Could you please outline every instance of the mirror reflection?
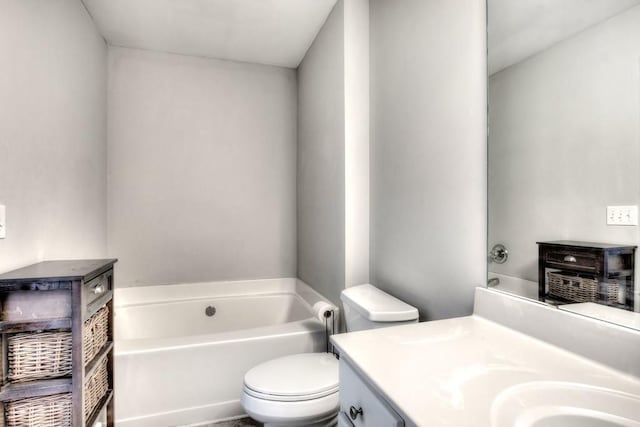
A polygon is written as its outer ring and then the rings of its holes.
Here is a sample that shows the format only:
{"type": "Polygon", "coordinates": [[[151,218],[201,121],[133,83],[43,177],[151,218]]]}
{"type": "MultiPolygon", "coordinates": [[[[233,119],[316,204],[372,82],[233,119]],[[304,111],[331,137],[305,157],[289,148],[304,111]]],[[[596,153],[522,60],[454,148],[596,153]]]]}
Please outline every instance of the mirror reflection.
{"type": "Polygon", "coordinates": [[[489,271],[488,286],[557,305],[565,309],[640,329],[640,299],[636,255],[639,238],[638,213],[640,188],[640,0],[488,0],[488,88],[489,110],[488,169],[489,214],[488,235],[489,271]]]}

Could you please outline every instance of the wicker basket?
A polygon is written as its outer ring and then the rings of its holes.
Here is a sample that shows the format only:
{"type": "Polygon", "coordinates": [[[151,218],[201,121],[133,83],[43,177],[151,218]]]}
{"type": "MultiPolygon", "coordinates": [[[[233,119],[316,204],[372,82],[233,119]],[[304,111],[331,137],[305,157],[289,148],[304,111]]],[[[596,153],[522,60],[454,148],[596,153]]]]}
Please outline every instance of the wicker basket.
{"type": "Polygon", "coordinates": [[[8,380],[14,382],[61,377],[71,374],[72,368],[71,357],[72,337],[70,332],[42,332],[38,333],[21,333],[8,337],[8,380]]]}
{"type": "MultiPolygon", "coordinates": [[[[565,300],[577,302],[598,302],[601,300],[599,290],[599,282],[594,277],[586,277],[558,272],[548,272],[549,296],[561,298],[565,300]]],[[[617,280],[612,279],[607,281],[604,287],[606,292],[605,301],[609,303],[616,303],[618,298],[619,284],[617,280]]]]}
{"type": "Polygon", "coordinates": [[[104,358],[94,373],[85,384],[85,403],[84,408],[85,414],[85,418],[88,418],[102,398],[107,393],[108,385],[107,358],[104,358]]]}
{"type": "Polygon", "coordinates": [[[107,341],[108,339],[108,330],[109,310],[107,306],[104,306],[89,319],[85,323],[83,329],[83,346],[84,362],[85,364],[94,358],[107,341]]]}
{"type": "Polygon", "coordinates": [[[41,397],[37,397],[5,402],[5,418],[7,427],[26,427],[30,426],[47,427],[62,427],[71,426],[72,422],[72,398],[70,393],[65,393],[41,397]]]}
{"type": "MultiPolygon", "coordinates": [[[[8,338],[8,381],[16,382],[63,377],[71,374],[72,366],[71,354],[72,346],[72,333],[67,331],[55,331],[51,332],[37,332],[21,333],[13,335],[8,338]]],[[[105,306],[84,323],[83,342],[84,364],[88,363],[95,356],[108,340],[108,324],[109,314],[108,307],[105,306]]]]}
{"type": "MultiPolygon", "coordinates": [[[[72,426],[72,393],[65,393],[41,397],[29,398],[5,402],[5,418],[7,427],[61,427],[72,426]]],[[[104,358],[93,374],[86,382],[84,389],[84,414],[86,420],[108,391],[108,383],[107,358],[104,358]]]]}

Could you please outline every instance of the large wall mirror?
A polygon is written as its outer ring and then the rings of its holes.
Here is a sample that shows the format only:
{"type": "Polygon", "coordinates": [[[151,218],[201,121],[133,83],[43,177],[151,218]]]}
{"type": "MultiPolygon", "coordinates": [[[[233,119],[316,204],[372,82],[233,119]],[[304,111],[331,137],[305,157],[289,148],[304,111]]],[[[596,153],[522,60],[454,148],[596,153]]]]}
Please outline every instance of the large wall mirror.
{"type": "Polygon", "coordinates": [[[488,88],[489,110],[488,168],[489,215],[488,234],[489,268],[488,286],[557,305],[561,308],[640,329],[640,288],[636,247],[640,239],[640,228],[637,224],[637,207],[640,203],[640,0],[488,0],[488,88]]]}

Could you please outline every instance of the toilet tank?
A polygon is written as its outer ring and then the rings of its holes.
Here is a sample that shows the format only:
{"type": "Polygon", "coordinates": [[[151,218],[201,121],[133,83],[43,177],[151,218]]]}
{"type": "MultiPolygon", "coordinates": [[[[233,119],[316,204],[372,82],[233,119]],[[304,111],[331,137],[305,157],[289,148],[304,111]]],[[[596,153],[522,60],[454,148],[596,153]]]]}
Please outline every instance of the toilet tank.
{"type": "Polygon", "coordinates": [[[369,284],[361,285],[350,287],[342,291],[341,295],[341,299],[343,303],[346,328],[348,332],[414,323],[418,322],[418,310],[414,307],[396,298],[369,284]]]}

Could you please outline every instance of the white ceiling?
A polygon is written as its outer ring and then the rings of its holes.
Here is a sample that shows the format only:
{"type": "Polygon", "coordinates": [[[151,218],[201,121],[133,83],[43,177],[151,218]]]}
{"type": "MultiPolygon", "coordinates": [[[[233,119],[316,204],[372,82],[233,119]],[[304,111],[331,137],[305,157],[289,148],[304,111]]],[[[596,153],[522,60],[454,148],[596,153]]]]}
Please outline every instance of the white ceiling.
{"type": "Polygon", "coordinates": [[[560,41],[634,6],[640,4],[640,0],[488,0],[488,66],[490,75],[546,49],[560,41]]]}
{"type": "Polygon", "coordinates": [[[294,68],[298,66],[337,0],[82,0],[105,39],[112,45],[123,46],[175,53],[273,65],[294,68]]]}

